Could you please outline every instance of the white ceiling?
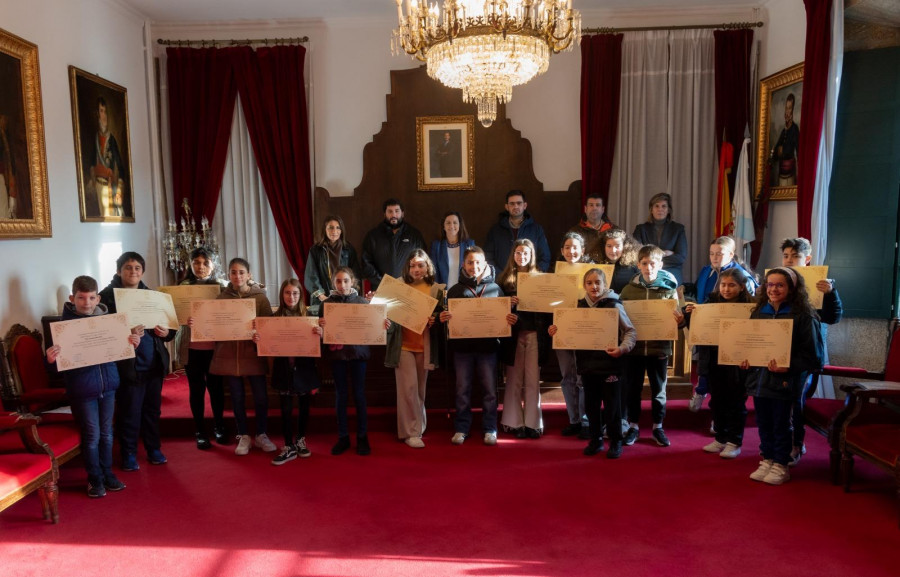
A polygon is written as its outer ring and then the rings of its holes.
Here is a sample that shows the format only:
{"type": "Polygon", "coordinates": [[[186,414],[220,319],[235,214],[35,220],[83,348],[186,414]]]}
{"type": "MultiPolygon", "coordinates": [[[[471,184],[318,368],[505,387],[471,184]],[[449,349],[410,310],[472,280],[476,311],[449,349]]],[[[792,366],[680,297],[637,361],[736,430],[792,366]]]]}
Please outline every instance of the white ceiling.
{"type": "MultiPolygon", "coordinates": [[[[396,8],[395,0],[117,0],[132,7],[149,19],[156,22],[221,21],[283,19],[376,18],[395,18],[396,8]]],[[[764,0],[573,0],[573,7],[583,11],[596,11],[615,10],[704,8],[749,6],[763,4],[764,0]]]]}

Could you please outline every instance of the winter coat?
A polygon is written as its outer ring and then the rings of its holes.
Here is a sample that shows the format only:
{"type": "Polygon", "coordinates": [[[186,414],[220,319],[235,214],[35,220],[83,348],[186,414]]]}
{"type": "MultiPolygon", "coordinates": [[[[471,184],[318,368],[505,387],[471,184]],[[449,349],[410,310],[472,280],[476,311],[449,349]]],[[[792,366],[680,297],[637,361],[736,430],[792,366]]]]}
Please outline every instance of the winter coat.
{"type": "MultiPolygon", "coordinates": [[[[323,357],[333,361],[366,360],[370,359],[370,347],[367,345],[343,345],[340,349],[332,350],[330,345],[323,344],[323,357]]],[[[347,304],[369,304],[369,301],[359,295],[355,289],[351,289],[352,291],[350,295],[345,295],[332,291],[331,295],[322,304],[328,303],[347,304]]],[[[322,306],[319,311],[319,318],[324,317],[326,307],[322,306]]]]}
{"type": "MultiPolygon", "coordinates": [[[[266,360],[258,357],[256,344],[251,340],[216,342],[213,356],[210,366],[210,374],[226,376],[252,376],[265,375],[268,369],[266,360]]],[[[219,295],[218,299],[238,299],[247,298],[255,300],[257,317],[272,317],[272,307],[263,289],[258,285],[250,285],[248,292],[242,294],[230,283],[219,295]]]]}
{"type": "MultiPolygon", "coordinates": [[[[501,288],[494,282],[495,274],[495,268],[489,265],[488,266],[480,281],[461,273],[459,283],[450,288],[447,293],[447,300],[458,298],[476,298],[476,294],[481,296],[477,298],[489,298],[505,296],[501,288]]],[[[473,354],[486,354],[497,353],[499,346],[499,338],[462,338],[449,340],[449,347],[453,352],[473,354]]]]}
{"type": "Polygon", "coordinates": [[[633,265],[623,265],[616,263],[614,267],[614,271],[612,279],[608,279],[609,288],[618,293],[620,293],[635,276],[639,274],[639,269],[633,265]]]}
{"type": "MultiPolygon", "coordinates": [[[[304,286],[309,296],[310,304],[308,313],[312,316],[317,316],[321,303],[319,295],[329,295],[334,288],[332,281],[332,273],[327,248],[323,243],[317,243],[310,249],[304,275],[304,286]]],[[[344,239],[338,265],[349,267],[357,278],[361,279],[362,272],[358,256],[354,247],[344,239]]]]}
{"type": "MultiPolygon", "coordinates": [[[[677,283],[674,276],[663,270],[659,270],[656,280],[650,283],[645,282],[641,274],[636,275],[632,280],[623,290],[620,297],[622,301],[633,300],[677,299],[676,287],[677,283]]],[[[656,357],[672,355],[672,341],[653,341],[641,340],[638,333],[638,343],[629,354],[635,356],[652,356],[656,357]]]]}
{"type": "Polygon", "coordinates": [[[720,272],[736,267],[742,270],[747,278],[747,289],[750,294],[755,294],[759,285],[751,274],[741,265],[733,259],[730,263],[724,266],[718,271],[707,265],[703,268],[698,276],[696,287],[696,300],[698,304],[704,304],[708,301],[709,295],[717,289],[719,280],[720,272]]]}
{"type": "Polygon", "coordinates": [[[362,258],[363,275],[372,285],[372,291],[376,290],[384,274],[397,278],[401,277],[403,267],[410,252],[417,248],[428,250],[424,239],[419,231],[405,222],[401,223],[396,232],[388,223],[384,221],[367,233],[363,241],[362,258]]]}
{"type": "MultiPolygon", "coordinates": [[[[595,304],[591,305],[586,297],[578,301],[577,308],[615,308],[618,312],[618,322],[619,348],[626,354],[635,347],[636,339],[636,331],[626,313],[617,295],[614,291],[608,289],[595,304]]],[[[612,357],[606,351],[596,350],[575,350],[577,371],[579,375],[590,374],[621,374],[623,365],[623,357],[612,357]]]]}
{"type": "MultiPolygon", "coordinates": [[[[63,371],[61,373],[65,383],[67,396],[70,401],[95,399],[118,389],[120,382],[119,375],[115,361],[63,371]]],[[[67,302],[64,306],[62,317],[63,321],[80,319],[107,314],[107,307],[102,304],[98,304],[90,316],[78,314],[73,303],[67,302]]],[[[126,341],[123,346],[132,347],[131,343],[126,341]]]]}
{"type": "MultiPolygon", "coordinates": [[[[443,350],[445,343],[443,326],[438,322],[434,322],[430,328],[426,328],[424,335],[425,369],[432,370],[441,366],[443,361],[443,350]]],[[[396,323],[392,323],[387,331],[387,343],[384,364],[386,368],[394,368],[398,366],[402,349],[403,327],[396,323]]],[[[442,310],[446,296],[446,285],[436,283],[431,285],[429,295],[438,300],[433,313],[436,320],[442,310]]]]}
{"type": "Polygon", "coordinates": [[[643,245],[655,245],[664,250],[670,250],[674,254],[663,257],[663,270],[673,275],[676,280],[676,286],[683,283],[683,264],[687,257],[688,245],[684,225],[670,220],[664,223],[661,238],[657,241],[654,223],[648,222],[637,225],[632,236],[643,245]]]}
{"type": "Polygon", "coordinates": [[[509,212],[499,214],[498,222],[489,231],[483,248],[488,262],[499,269],[505,267],[515,240],[522,239],[530,239],[534,245],[536,252],[536,260],[541,271],[548,272],[551,261],[551,252],[543,228],[533,220],[528,212],[524,212],[524,219],[518,229],[517,236],[509,222],[509,212]]]}

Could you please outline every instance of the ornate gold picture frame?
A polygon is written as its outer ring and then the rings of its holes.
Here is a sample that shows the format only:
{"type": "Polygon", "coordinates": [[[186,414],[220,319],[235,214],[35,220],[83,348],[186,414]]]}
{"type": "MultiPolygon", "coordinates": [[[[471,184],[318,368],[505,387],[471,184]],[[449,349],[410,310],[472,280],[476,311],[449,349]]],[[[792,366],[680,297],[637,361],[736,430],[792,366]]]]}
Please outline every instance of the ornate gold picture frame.
{"type": "Polygon", "coordinates": [[[435,117],[416,117],[417,167],[418,189],[422,191],[451,190],[474,190],[474,116],[435,116],[435,117]]]}
{"type": "Polygon", "coordinates": [[[770,200],[797,200],[797,156],[799,132],[802,127],[800,113],[803,94],[803,80],[804,64],[800,63],[760,80],[757,149],[756,198],[760,198],[766,183],[770,192],[770,200]]]}
{"type": "Polygon", "coordinates": [[[70,85],[81,222],[135,222],[127,90],[123,87],[73,66],[69,66],[70,85]]]}
{"type": "Polygon", "coordinates": [[[37,46],[0,28],[0,239],[51,237],[51,226],[39,61],[37,46]]]}

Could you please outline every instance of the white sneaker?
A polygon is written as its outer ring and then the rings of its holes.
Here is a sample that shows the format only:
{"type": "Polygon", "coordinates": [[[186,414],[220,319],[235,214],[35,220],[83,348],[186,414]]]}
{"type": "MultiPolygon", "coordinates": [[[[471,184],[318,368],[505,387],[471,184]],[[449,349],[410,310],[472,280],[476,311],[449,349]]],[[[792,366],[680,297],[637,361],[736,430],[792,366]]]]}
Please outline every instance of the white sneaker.
{"type": "Polygon", "coordinates": [[[737,457],[741,454],[741,447],[733,443],[728,442],[725,446],[723,450],[719,453],[720,457],[726,459],[733,459],[737,457]]]}
{"type": "Polygon", "coordinates": [[[708,396],[705,394],[698,394],[695,392],[689,402],[689,410],[692,412],[698,412],[702,406],[704,399],[708,396]]]}
{"type": "Polygon", "coordinates": [[[797,465],[803,456],[806,452],[805,444],[799,447],[796,446],[792,448],[790,455],[790,460],[788,464],[789,467],[793,467],[797,465]]]}
{"type": "Polygon", "coordinates": [[[787,466],[776,463],[772,465],[767,475],[763,479],[764,483],[772,485],[781,485],[790,480],[790,474],[787,466]]]}
{"type": "Polygon", "coordinates": [[[424,448],[425,445],[421,437],[410,437],[405,439],[405,443],[412,448],[424,448]]]}
{"type": "Polygon", "coordinates": [[[710,453],[719,453],[726,447],[726,443],[717,442],[719,441],[715,440],[703,447],[703,451],[710,453]]]}
{"type": "Polygon", "coordinates": [[[248,454],[252,443],[250,435],[237,435],[238,444],[235,450],[235,455],[243,456],[248,454]]]}
{"type": "Polygon", "coordinates": [[[483,442],[486,445],[492,446],[497,444],[497,436],[496,432],[488,432],[484,434],[483,442]]]}
{"type": "Polygon", "coordinates": [[[254,444],[256,446],[265,452],[274,452],[277,450],[277,446],[268,438],[267,434],[263,433],[259,434],[255,437],[254,444]]]}
{"type": "Polygon", "coordinates": [[[750,479],[757,481],[762,481],[765,479],[773,465],[773,460],[764,460],[760,461],[758,469],[750,475],[750,479]]]}
{"type": "Polygon", "coordinates": [[[451,444],[459,445],[463,444],[466,439],[467,435],[460,432],[456,432],[453,436],[451,440],[451,444]]]}

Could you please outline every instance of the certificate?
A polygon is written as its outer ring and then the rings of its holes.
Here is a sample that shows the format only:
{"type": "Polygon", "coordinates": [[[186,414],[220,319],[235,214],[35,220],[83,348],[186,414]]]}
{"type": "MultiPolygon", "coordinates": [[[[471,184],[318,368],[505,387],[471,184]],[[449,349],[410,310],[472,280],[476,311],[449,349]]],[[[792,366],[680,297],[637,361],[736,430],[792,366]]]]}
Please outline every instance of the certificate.
{"type": "Polygon", "coordinates": [[[385,275],[380,283],[371,303],[386,305],[388,319],[418,334],[422,334],[426,328],[428,320],[432,315],[438,302],[436,299],[389,275],[385,275]]]}
{"type": "Polygon", "coordinates": [[[326,303],[324,305],[324,316],[325,322],[323,343],[328,344],[359,345],[386,345],[386,332],[384,326],[384,322],[386,318],[386,304],[376,304],[326,303]]]}
{"type": "Polygon", "coordinates": [[[679,301],[673,299],[654,299],[652,300],[628,300],[622,301],[627,314],[637,332],[637,339],[641,341],[672,341],[678,339],[678,327],[673,313],[679,301]]]}
{"type": "Polygon", "coordinates": [[[151,290],[137,289],[126,289],[114,288],[114,296],[118,313],[123,313],[127,315],[129,324],[133,327],[141,325],[149,329],[160,326],[170,329],[177,330],[179,325],[172,299],[170,295],[151,290]]]}
{"type": "Polygon", "coordinates": [[[199,300],[191,302],[191,315],[194,321],[191,333],[191,342],[214,341],[228,341],[251,340],[253,331],[252,322],[256,315],[256,300],[251,298],[244,299],[229,299],[199,300]]]}
{"type": "Polygon", "coordinates": [[[452,316],[449,322],[449,338],[494,338],[511,336],[511,327],[507,320],[507,316],[511,311],[511,297],[493,297],[491,298],[458,298],[448,299],[448,310],[452,316]]]}
{"type": "MultiPolygon", "coordinates": [[[[810,303],[817,311],[823,307],[824,297],[824,293],[820,291],[816,288],[816,282],[827,279],[828,270],[828,266],[807,266],[803,267],[793,267],[791,268],[804,278],[809,298],[810,303]]],[[[765,273],[768,274],[770,269],[766,269],[765,273]]]]}
{"type": "Polygon", "coordinates": [[[186,325],[191,314],[191,310],[190,303],[195,300],[212,300],[217,298],[222,288],[217,284],[198,284],[194,285],[161,286],[156,290],[171,295],[179,325],[186,325]]]}
{"type": "Polygon", "coordinates": [[[575,275],[577,278],[577,284],[579,288],[579,299],[584,298],[585,292],[583,286],[584,276],[590,269],[598,269],[604,272],[606,280],[606,284],[608,288],[612,281],[615,265],[587,263],[569,263],[565,261],[556,261],[555,274],[564,274],[575,275]]]}
{"type": "Polygon", "coordinates": [[[302,316],[283,316],[281,317],[261,317],[256,319],[256,329],[260,337],[257,346],[258,356],[291,357],[321,357],[321,340],[319,336],[313,329],[318,326],[318,318],[302,316]]]}
{"type": "Polygon", "coordinates": [[[127,314],[118,313],[67,321],[51,323],[50,328],[54,344],[59,345],[60,353],[56,361],[58,370],[63,371],[131,358],[135,357],[134,348],[128,339],[131,332],[127,314]]]}
{"type": "Polygon", "coordinates": [[[703,345],[717,346],[719,342],[719,331],[720,321],[725,318],[736,319],[749,319],[751,310],[755,305],[751,303],[717,303],[711,304],[695,305],[691,314],[688,346],[703,345]]]}
{"type": "Polygon", "coordinates": [[[618,332],[618,325],[619,314],[617,308],[577,308],[575,309],[558,309],[554,311],[553,324],[557,326],[557,331],[553,338],[552,349],[605,350],[619,345],[618,332]]]}
{"type": "Polygon", "coordinates": [[[720,324],[719,349],[718,362],[722,365],[739,365],[746,359],[751,366],[766,367],[771,359],[775,359],[778,367],[789,367],[792,339],[793,321],[789,319],[782,320],[770,319],[722,319],[720,324]]]}
{"type": "Polygon", "coordinates": [[[519,273],[517,277],[517,294],[519,302],[517,307],[519,311],[552,312],[557,308],[575,308],[579,297],[579,288],[582,284],[575,275],[567,274],[519,273]]]}

